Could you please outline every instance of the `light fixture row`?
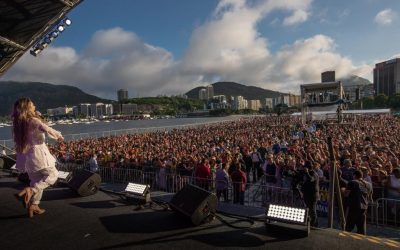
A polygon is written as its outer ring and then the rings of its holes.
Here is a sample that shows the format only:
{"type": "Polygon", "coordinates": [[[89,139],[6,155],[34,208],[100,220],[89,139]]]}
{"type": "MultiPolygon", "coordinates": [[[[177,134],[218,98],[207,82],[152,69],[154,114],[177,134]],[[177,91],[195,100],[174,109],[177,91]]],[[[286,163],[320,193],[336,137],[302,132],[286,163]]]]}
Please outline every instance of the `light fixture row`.
{"type": "Polygon", "coordinates": [[[67,27],[71,25],[71,20],[68,18],[64,18],[52,29],[41,39],[31,48],[30,53],[31,55],[36,56],[40,53],[47,47],[49,46],[51,42],[59,36],[66,28],[67,27]]]}
{"type": "Polygon", "coordinates": [[[267,217],[271,218],[287,220],[297,222],[304,222],[306,213],[305,209],[288,207],[284,206],[274,205],[270,204],[267,214],[267,217]]]}

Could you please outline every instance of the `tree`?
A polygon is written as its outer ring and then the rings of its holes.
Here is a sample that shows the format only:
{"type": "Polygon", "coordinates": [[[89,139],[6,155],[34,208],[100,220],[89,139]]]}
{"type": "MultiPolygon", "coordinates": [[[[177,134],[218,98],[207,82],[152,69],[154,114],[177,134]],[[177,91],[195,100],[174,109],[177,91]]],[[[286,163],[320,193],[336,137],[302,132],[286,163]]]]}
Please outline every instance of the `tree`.
{"type": "Polygon", "coordinates": [[[400,93],[398,93],[394,95],[389,97],[388,103],[391,108],[396,109],[400,109],[400,93]]]}
{"type": "Polygon", "coordinates": [[[387,96],[383,94],[379,94],[379,95],[375,97],[374,102],[376,107],[379,108],[383,108],[387,107],[388,102],[388,98],[387,96]]]}

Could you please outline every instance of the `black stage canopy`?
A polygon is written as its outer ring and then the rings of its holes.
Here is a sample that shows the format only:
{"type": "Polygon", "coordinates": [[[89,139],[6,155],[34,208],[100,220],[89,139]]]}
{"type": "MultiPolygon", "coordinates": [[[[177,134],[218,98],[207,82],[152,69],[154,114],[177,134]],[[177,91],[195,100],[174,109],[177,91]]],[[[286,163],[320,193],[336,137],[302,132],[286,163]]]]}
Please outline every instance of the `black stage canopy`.
{"type": "Polygon", "coordinates": [[[39,40],[67,14],[71,10],[84,0],[0,0],[0,76],[4,74],[17,60],[39,40]]]}

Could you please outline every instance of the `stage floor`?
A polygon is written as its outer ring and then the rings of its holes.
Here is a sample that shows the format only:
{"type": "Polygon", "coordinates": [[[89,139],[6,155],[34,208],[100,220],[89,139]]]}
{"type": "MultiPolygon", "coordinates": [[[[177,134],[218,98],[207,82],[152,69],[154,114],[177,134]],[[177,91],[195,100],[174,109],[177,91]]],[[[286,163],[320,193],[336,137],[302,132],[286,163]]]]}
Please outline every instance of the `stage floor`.
{"type": "MultiPolygon", "coordinates": [[[[0,249],[7,249],[135,249],[202,249],[225,248],[236,249],[240,248],[263,249],[325,249],[391,249],[400,248],[399,242],[387,239],[360,236],[335,230],[321,229],[312,230],[308,238],[295,238],[283,235],[272,235],[268,234],[262,221],[257,221],[249,228],[238,229],[232,228],[217,220],[195,227],[182,217],[169,210],[165,210],[165,206],[155,205],[151,208],[135,211],[136,206],[128,204],[119,197],[110,193],[100,192],[90,197],[80,197],[67,187],[50,188],[45,191],[41,207],[47,210],[45,214],[35,216],[31,219],[27,218],[25,211],[13,195],[23,186],[13,178],[4,177],[0,179],[0,192],[1,196],[0,209],[0,249]]],[[[235,219],[224,217],[228,221],[239,227],[250,226],[245,222],[235,223],[235,219]]]]}

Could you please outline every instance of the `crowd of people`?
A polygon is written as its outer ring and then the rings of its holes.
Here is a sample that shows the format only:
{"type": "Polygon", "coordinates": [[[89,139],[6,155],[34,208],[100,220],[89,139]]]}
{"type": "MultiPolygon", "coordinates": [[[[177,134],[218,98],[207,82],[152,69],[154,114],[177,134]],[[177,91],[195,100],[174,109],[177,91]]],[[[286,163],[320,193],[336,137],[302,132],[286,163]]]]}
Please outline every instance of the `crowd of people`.
{"type": "Polygon", "coordinates": [[[400,127],[400,118],[386,115],[364,115],[345,120],[341,123],[324,121],[303,125],[298,118],[287,116],[272,116],[254,117],[193,128],[137,134],[130,134],[65,142],[61,142],[52,146],[50,150],[63,162],[73,162],[96,162],[95,168],[101,167],[135,169],[152,168],[176,175],[195,177],[202,188],[209,189],[210,182],[200,180],[214,180],[217,197],[227,199],[228,182],[233,185],[234,193],[233,202],[243,204],[245,190],[248,183],[257,183],[262,177],[266,185],[297,190],[309,209],[313,226],[318,224],[315,206],[319,196],[319,186],[329,183],[330,168],[335,163],[338,169],[340,184],[344,194],[349,194],[351,188],[347,190],[348,185],[361,191],[364,182],[370,186],[375,199],[385,197],[400,199],[400,127]],[[328,137],[332,138],[332,145],[335,162],[331,160],[328,144],[328,137]]]}

